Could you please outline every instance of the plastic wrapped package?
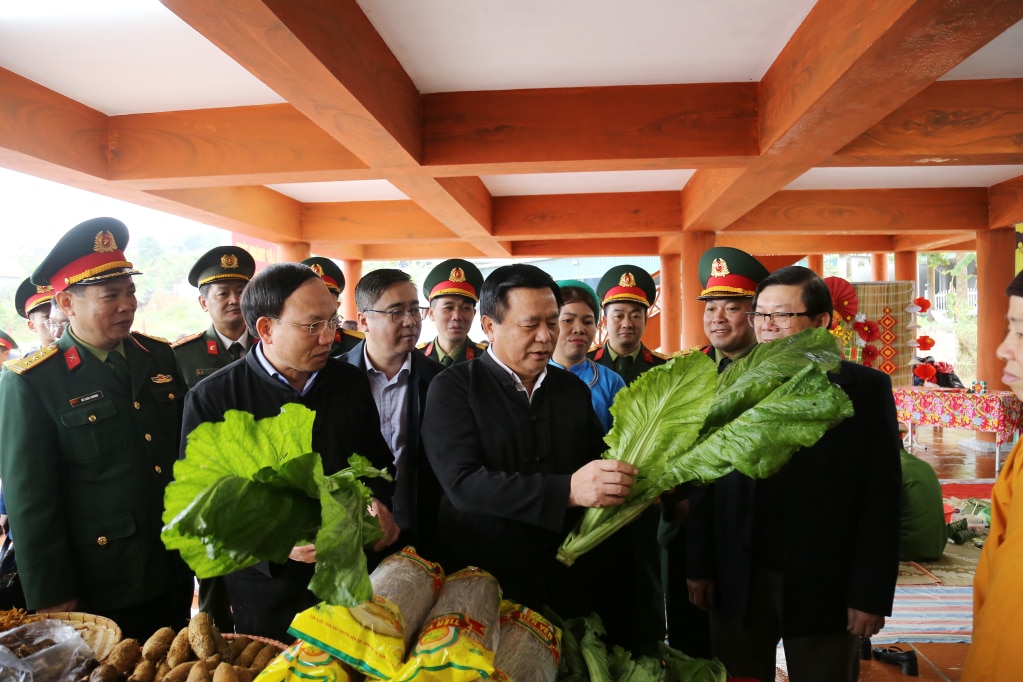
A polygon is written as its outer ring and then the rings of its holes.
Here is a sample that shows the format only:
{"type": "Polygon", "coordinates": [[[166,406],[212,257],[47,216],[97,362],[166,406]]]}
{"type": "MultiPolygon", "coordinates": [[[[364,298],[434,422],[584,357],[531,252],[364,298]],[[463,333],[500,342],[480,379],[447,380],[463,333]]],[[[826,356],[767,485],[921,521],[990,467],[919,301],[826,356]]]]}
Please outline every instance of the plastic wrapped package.
{"type": "Polygon", "coordinates": [[[0,682],[40,682],[56,680],[73,680],[83,674],[93,662],[93,652],[72,626],[56,620],[45,619],[23,625],[0,634],[0,682]]]}

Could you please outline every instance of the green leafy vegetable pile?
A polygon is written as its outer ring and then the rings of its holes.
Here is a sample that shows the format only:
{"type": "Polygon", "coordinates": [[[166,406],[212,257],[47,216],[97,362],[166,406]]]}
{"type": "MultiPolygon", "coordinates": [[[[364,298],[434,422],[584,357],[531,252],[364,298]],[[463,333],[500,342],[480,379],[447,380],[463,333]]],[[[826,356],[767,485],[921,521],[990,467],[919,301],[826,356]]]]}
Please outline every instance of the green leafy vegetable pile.
{"type": "Polygon", "coordinates": [[[611,408],[614,426],[604,439],[610,448],[603,457],[632,463],[640,473],[623,506],[588,508],[578,526],[563,542],[557,559],[568,565],[640,515],[663,492],[688,481],[709,482],[735,469],[750,477],[764,478],[778,471],[797,449],[815,444],[827,430],[853,414],[852,405],[845,393],[827,379],[827,372],[839,369],[840,356],[833,336],[825,329],[810,329],[757,347],[718,376],[713,360],[701,352],[692,353],[646,371],[632,384],[618,393],[611,408]]]}
{"type": "Polygon", "coordinates": [[[315,413],[300,404],[286,404],[279,416],[256,420],[250,413],[234,410],[226,412],[224,421],[201,423],[188,437],[186,457],[174,464],[174,481],[166,487],[162,539],[168,548],[177,550],[199,578],[223,575],[265,561],[284,563],[294,545],[316,544],[316,570],[309,586],[314,595],[333,605],[353,606],[373,597],[363,547],[383,536],[378,520],[367,512],[372,494],[359,477],[389,477],[389,473],[373,468],[363,456],[352,455],[348,468],[325,477],[320,455],[312,450],[312,429],[315,413]]]}
{"type": "Polygon", "coordinates": [[[549,611],[545,616],[562,630],[562,657],[558,672],[558,682],[676,682],[683,680],[694,682],[725,682],[727,675],[725,667],[720,661],[692,658],[664,644],[660,644],[657,657],[643,656],[635,658],[621,646],[615,645],[609,653],[602,638],[605,632],[603,624],[597,615],[563,621],[549,611]]]}

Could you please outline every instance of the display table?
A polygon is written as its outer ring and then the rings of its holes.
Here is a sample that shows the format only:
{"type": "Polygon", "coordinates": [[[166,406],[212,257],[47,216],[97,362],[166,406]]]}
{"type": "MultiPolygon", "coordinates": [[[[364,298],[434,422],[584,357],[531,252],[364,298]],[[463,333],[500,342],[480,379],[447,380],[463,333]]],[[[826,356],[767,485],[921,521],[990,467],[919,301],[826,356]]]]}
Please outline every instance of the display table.
{"type": "Polygon", "coordinates": [[[995,433],[995,472],[999,469],[1000,448],[1003,443],[1011,444],[1023,426],[1023,403],[1010,391],[993,391],[981,394],[968,393],[963,389],[943,389],[916,387],[893,388],[898,420],[909,424],[911,443],[914,425],[923,425],[991,432],[995,433]]]}

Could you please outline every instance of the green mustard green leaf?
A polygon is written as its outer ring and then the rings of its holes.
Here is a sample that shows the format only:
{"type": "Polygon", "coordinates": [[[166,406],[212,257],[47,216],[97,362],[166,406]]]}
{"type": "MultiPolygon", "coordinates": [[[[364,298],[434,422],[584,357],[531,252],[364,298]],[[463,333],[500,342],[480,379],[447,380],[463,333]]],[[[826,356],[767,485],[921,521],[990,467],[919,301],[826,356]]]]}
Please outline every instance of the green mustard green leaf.
{"type": "Polygon", "coordinates": [[[233,572],[262,561],[285,562],[293,546],[315,542],[317,546],[317,567],[309,589],[330,604],[352,606],[372,596],[362,547],[383,536],[378,521],[366,511],[372,495],[358,478],[389,475],[372,467],[364,457],[352,455],[349,468],[325,477],[320,455],[312,450],[312,429],[315,413],[302,405],[287,404],[278,416],[257,420],[248,412],[228,411],[221,422],[201,423],[188,438],[185,458],[174,463],[175,480],[166,488],[162,538],[168,548],[178,550],[198,577],[205,578],[233,572]]]}

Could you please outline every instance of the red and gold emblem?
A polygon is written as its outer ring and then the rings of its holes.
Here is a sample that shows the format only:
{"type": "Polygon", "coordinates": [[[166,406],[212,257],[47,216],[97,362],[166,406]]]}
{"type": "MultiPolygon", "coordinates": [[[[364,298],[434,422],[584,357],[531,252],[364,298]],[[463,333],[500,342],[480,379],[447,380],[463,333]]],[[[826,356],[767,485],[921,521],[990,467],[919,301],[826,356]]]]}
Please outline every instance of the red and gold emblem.
{"type": "Polygon", "coordinates": [[[96,234],[94,242],[93,251],[97,253],[107,253],[116,251],[118,248],[114,237],[109,230],[104,230],[96,234]]]}
{"type": "Polygon", "coordinates": [[[711,276],[716,277],[723,277],[729,275],[730,271],[725,260],[722,258],[715,258],[712,263],[711,272],[711,276]]]}
{"type": "Polygon", "coordinates": [[[36,285],[36,294],[45,294],[53,292],[53,287],[49,285],[36,285]]]}
{"type": "Polygon", "coordinates": [[[317,263],[310,266],[313,271],[322,279],[324,276],[324,271],[321,265],[317,263]]]}
{"type": "Polygon", "coordinates": [[[631,272],[623,273],[619,281],[619,286],[624,287],[632,288],[636,287],[636,281],[634,276],[631,272]]]}
{"type": "Polygon", "coordinates": [[[463,269],[459,267],[454,267],[450,272],[449,281],[454,282],[465,282],[466,280],[463,269]]]}
{"type": "Polygon", "coordinates": [[[221,267],[225,269],[234,269],[239,266],[238,257],[234,254],[229,253],[221,256],[220,263],[221,267]]]}

